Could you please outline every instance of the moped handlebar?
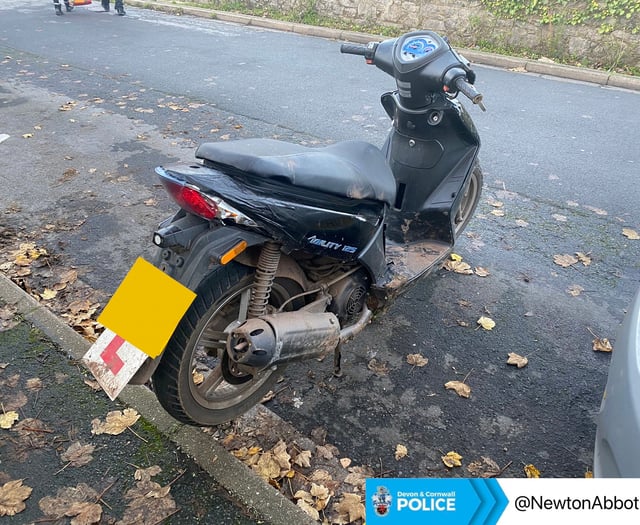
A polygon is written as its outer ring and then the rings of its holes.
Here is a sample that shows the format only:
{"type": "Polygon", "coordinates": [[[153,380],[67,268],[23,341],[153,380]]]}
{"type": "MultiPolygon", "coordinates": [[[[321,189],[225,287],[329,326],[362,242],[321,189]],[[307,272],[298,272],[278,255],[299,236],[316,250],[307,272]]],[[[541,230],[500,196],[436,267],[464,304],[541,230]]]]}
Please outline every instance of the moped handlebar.
{"type": "Polygon", "coordinates": [[[343,43],[340,48],[341,53],[365,56],[367,55],[368,49],[366,45],[361,44],[343,43]]]}
{"type": "Polygon", "coordinates": [[[454,83],[457,90],[471,100],[473,104],[477,104],[482,111],[487,111],[482,101],[484,96],[478,92],[473,85],[467,82],[463,76],[461,76],[456,79],[454,83]]]}

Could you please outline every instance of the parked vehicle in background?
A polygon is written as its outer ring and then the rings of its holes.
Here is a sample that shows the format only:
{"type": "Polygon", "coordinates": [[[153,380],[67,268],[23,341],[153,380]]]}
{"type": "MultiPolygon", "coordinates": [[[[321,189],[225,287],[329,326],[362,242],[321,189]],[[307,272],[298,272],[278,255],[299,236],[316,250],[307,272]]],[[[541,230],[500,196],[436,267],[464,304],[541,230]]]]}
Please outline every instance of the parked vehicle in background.
{"type": "Polygon", "coordinates": [[[611,360],[607,382],[598,417],[594,458],[594,476],[599,477],[640,477],[640,454],[638,454],[640,439],[640,289],[632,303],[619,330],[611,360]]]}

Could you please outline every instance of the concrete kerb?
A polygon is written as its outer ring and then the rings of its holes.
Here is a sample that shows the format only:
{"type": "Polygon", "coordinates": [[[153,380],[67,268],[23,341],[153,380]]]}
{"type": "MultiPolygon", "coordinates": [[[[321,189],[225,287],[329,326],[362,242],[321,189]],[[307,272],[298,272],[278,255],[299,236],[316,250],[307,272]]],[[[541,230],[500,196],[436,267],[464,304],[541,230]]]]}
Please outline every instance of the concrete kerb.
{"type": "MultiPolygon", "coordinates": [[[[268,523],[274,525],[312,525],[317,523],[282,494],[266,483],[213,439],[199,429],[178,423],[164,411],[151,391],[144,386],[128,386],[119,397],[119,400],[136,410],[218,482],[241,506],[268,523]]],[[[25,292],[4,275],[0,273],[0,299],[16,308],[19,314],[39,329],[50,339],[73,358],[79,360],[92,345],[62,321],[53,313],[25,292]]]]}
{"type": "MultiPolygon", "coordinates": [[[[386,38],[378,35],[314,26],[216,10],[185,5],[178,3],[171,4],[155,1],[127,0],[128,4],[133,6],[201,17],[207,17],[222,21],[313,36],[357,43],[367,43],[371,41],[378,41],[386,38]]],[[[460,49],[461,53],[469,60],[478,64],[510,69],[518,69],[525,72],[587,82],[607,86],[640,91],[640,77],[626,75],[591,69],[520,58],[510,57],[468,49],[460,49]]]]}

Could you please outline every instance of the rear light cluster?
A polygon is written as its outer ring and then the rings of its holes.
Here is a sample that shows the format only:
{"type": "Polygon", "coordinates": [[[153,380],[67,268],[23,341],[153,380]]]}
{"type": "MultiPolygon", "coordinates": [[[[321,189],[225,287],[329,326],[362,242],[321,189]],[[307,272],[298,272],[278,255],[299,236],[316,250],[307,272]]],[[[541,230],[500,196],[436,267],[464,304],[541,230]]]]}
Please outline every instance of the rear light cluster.
{"type": "Polygon", "coordinates": [[[216,219],[227,220],[232,220],[237,223],[249,226],[256,226],[256,223],[251,219],[235,209],[218,197],[210,196],[204,193],[197,187],[169,177],[165,175],[161,177],[161,182],[169,194],[176,202],[180,207],[189,213],[194,214],[208,220],[216,219]]]}

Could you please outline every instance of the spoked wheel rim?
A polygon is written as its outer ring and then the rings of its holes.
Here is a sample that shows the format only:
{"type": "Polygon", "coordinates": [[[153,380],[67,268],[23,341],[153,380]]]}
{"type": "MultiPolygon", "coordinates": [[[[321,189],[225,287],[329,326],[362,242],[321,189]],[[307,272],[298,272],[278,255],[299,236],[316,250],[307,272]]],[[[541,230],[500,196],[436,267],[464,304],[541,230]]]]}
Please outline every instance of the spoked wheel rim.
{"type": "MultiPolygon", "coordinates": [[[[235,364],[226,354],[226,331],[230,326],[243,322],[246,318],[246,309],[252,288],[249,282],[233,294],[227,297],[205,316],[198,325],[199,330],[195,333],[188,371],[190,375],[189,390],[194,401],[205,409],[218,411],[232,408],[262,389],[276,371],[276,367],[260,370],[235,364]]],[[[281,304],[289,297],[286,291],[275,282],[272,291],[272,304],[281,304]]]]}

